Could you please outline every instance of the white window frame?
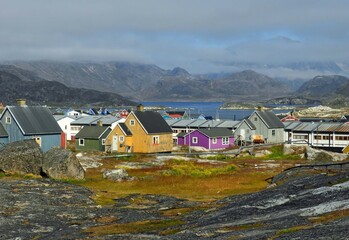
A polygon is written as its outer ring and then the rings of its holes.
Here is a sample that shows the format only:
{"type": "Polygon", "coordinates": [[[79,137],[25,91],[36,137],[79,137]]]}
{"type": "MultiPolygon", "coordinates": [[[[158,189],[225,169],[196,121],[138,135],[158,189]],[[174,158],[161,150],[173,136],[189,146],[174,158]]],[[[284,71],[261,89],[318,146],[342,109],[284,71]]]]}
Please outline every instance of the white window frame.
{"type": "Polygon", "coordinates": [[[124,142],[124,136],[119,136],[119,142],[124,142]]]}
{"type": "Polygon", "coordinates": [[[106,139],[102,139],[102,145],[105,145],[106,139]]]}
{"type": "Polygon", "coordinates": [[[85,146],[85,139],[79,139],[79,146],[85,146]]]}
{"type": "Polygon", "coordinates": [[[212,138],[212,142],[213,144],[217,144],[217,138],[215,137],[216,138],[212,138]]]}
{"type": "Polygon", "coordinates": [[[130,126],[135,126],[135,121],[136,120],[132,119],[130,121],[130,126]]]}
{"type": "Polygon", "coordinates": [[[197,144],[198,142],[198,137],[192,137],[192,142],[193,144],[197,144]]]}
{"type": "Polygon", "coordinates": [[[8,115],[5,119],[5,123],[7,124],[11,124],[11,117],[9,116],[8,115]]]}
{"type": "Polygon", "coordinates": [[[276,135],[276,130],[274,128],[271,133],[273,137],[274,136],[276,135]]]}
{"type": "Polygon", "coordinates": [[[153,136],[153,145],[156,145],[160,144],[160,137],[158,136],[153,136]]]}
{"type": "Polygon", "coordinates": [[[222,145],[229,145],[229,137],[222,137],[222,145]]]}

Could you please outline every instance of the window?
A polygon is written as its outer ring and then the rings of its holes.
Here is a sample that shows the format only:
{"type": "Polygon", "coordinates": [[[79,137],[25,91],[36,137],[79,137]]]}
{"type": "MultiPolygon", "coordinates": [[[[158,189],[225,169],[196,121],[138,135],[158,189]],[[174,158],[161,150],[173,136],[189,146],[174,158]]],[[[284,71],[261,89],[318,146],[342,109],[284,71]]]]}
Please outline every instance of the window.
{"type": "Polygon", "coordinates": [[[135,120],[133,119],[130,120],[130,125],[133,126],[135,125],[135,120]]]}
{"type": "Polygon", "coordinates": [[[229,138],[227,137],[223,137],[222,140],[222,145],[228,145],[229,143],[229,138]]]}
{"type": "Polygon", "coordinates": [[[79,139],[79,146],[84,146],[84,139],[79,139]]]}
{"type": "Polygon", "coordinates": [[[106,139],[102,139],[102,145],[105,145],[106,139]]]}
{"type": "Polygon", "coordinates": [[[11,117],[6,117],[5,122],[7,124],[11,124],[11,117]]]}
{"type": "Polygon", "coordinates": [[[193,143],[197,144],[198,142],[198,138],[197,137],[193,137],[192,139],[192,143],[193,143]]]}
{"type": "Polygon", "coordinates": [[[153,142],[154,146],[155,144],[159,144],[159,136],[153,136],[153,142]]]}
{"type": "Polygon", "coordinates": [[[259,119],[256,117],[255,116],[254,121],[257,121],[259,119]]]}
{"type": "Polygon", "coordinates": [[[124,136],[119,136],[119,140],[120,142],[124,142],[124,136]]]}
{"type": "Polygon", "coordinates": [[[321,140],[322,139],[321,135],[315,135],[314,138],[316,140],[321,140]]]}
{"type": "Polygon", "coordinates": [[[272,136],[275,136],[276,132],[275,130],[272,130],[272,136]]]}
{"type": "Polygon", "coordinates": [[[213,144],[216,144],[217,142],[217,138],[213,138],[212,141],[213,144]]]}

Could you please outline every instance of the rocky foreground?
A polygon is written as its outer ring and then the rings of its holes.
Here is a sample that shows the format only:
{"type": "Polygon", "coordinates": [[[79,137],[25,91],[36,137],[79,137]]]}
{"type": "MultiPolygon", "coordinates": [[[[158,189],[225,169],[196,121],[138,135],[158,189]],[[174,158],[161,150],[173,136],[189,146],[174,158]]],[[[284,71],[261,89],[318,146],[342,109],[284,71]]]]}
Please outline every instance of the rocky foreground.
{"type": "Polygon", "coordinates": [[[32,179],[10,180],[4,178],[0,179],[0,239],[159,239],[309,239],[349,239],[349,172],[325,174],[317,173],[299,176],[277,186],[273,186],[263,191],[257,193],[228,197],[203,208],[202,203],[188,201],[167,196],[151,195],[131,195],[121,199],[116,199],[114,206],[102,207],[97,205],[91,200],[92,192],[85,188],[55,180],[45,179],[32,179]],[[150,228],[138,228],[141,222],[150,228]],[[122,232],[125,228],[130,228],[128,232],[122,232]],[[168,223],[162,225],[158,223],[168,223]]]}

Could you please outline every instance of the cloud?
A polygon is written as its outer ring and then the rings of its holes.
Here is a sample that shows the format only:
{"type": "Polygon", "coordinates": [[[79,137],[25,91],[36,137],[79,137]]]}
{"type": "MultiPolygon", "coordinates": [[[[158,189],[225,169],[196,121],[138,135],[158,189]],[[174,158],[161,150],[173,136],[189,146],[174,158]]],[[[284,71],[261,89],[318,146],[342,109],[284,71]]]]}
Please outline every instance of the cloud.
{"type": "Polygon", "coordinates": [[[201,0],[179,0],[175,1],[159,0],[149,0],[145,1],[131,0],[126,1],[110,0],[97,1],[91,0],[2,0],[0,4],[0,60],[42,59],[106,61],[114,60],[153,63],[165,68],[180,66],[186,68],[191,72],[231,71],[231,62],[255,62],[261,64],[273,64],[300,61],[348,61],[349,19],[347,12],[349,2],[345,0],[289,1],[261,0],[219,0],[215,1],[201,0]]]}

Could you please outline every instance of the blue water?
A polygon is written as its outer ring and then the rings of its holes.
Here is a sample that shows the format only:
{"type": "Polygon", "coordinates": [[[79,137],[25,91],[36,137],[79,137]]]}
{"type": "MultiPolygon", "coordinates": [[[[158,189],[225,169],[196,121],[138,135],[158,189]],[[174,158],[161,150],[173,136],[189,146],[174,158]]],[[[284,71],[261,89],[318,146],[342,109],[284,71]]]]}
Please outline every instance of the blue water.
{"type": "MultiPolygon", "coordinates": [[[[254,110],[252,109],[243,109],[223,110],[219,109],[223,102],[143,102],[142,105],[150,107],[158,107],[158,106],[170,108],[174,110],[185,110],[193,114],[202,114],[206,116],[211,116],[216,119],[221,119],[240,120],[251,115],[254,110]]],[[[276,110],[273,112],[277,114],[280,113],[285,113],[290,111],[288,110],[276,110]]]]}

